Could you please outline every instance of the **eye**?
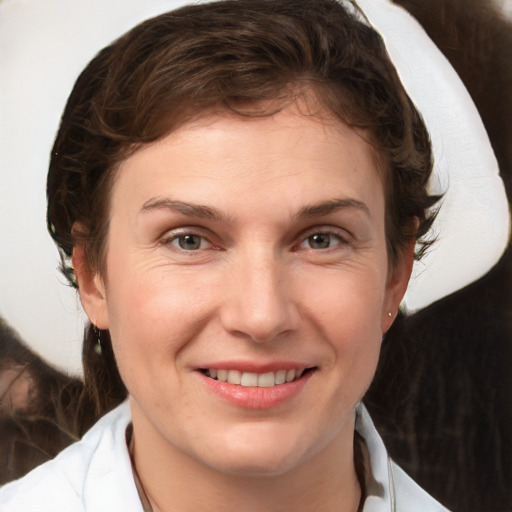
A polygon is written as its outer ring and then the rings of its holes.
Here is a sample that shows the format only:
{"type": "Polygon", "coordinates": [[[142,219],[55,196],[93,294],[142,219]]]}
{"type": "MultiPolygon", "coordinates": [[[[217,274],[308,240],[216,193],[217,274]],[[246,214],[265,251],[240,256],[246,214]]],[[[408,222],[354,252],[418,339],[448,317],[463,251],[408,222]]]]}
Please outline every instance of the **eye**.
{"type": "Polygon", "coordinates": [[[318,232],[312,234],[302,241],[300,247],[305,249],[322,250],[327,249],[340,244],[344,242],[340,236],[333,233],[325,232],[318,232]]]}
{"type": "Polygon", "coordinates": [[[204,237],[197,234],[191,233],[186,233],[177,235],[169,239],[168,243],[179,248],[180,249],[186,251],[196,251],[201,249],[205,249],[212,246],[204,237]]]}

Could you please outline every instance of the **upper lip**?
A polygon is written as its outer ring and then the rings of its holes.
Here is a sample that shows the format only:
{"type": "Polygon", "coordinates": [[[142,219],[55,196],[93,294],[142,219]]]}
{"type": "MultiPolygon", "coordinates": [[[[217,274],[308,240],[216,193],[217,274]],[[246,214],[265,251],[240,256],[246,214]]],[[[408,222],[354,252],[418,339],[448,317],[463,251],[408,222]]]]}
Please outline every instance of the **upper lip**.
{"type": "Polygon", "coordinates": [[[210,369],[237,370],[241,372],[255,373],[260,374],[271,372],[276,372],[280,370],[289,370],[293,369],[298,370],[303,370],[314,367],[314,364],[296,361],[291,361],[286,361],[259,362],[251,361],[226,361],[210,362],[204,365],[201,365],[196,368],[201,370],[210,369]]]}

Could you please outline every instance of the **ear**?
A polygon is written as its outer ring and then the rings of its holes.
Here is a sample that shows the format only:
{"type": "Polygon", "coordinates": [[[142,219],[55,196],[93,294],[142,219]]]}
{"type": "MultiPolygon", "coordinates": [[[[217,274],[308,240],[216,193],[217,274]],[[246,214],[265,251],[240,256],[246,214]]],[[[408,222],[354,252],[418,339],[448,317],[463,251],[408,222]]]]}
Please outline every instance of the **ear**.
{"type": "Polygon", "coordinates": [[[82,305],[91,323],[100,329],[109,329],[108,314],[104,282],[99,272],[90,270],[85,257],[85,247],[83,243],[78,243],[73,249],[72,260],[80,297],[82,305]]]}
{"type": "Polygon", "coordinates": [[[394,267],[389,269],[387,283],[381,318],[381,322],[382,334],[386,333],[393,323],[398,313],[399,307],[407,288],[412,270],[414,259],[414,254],[416,239],[412,238],[409,242],[400,255],[398,260],[394,267]]]}

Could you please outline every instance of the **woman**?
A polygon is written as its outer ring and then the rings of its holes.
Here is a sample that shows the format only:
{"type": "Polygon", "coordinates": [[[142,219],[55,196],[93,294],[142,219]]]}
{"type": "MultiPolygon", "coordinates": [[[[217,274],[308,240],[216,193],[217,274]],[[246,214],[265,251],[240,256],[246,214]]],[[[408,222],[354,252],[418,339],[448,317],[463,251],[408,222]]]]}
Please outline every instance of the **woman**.
{"type": "Polygon", "coordinates": [[[445,510],[388,460],[385,449],[360,402],[375,372],[382,337],[392,324],[409,280],[416,243],[430,228],[436,199],[426,191],[432,160],[428,134],[418,113],[403,89],[380,38],[353,5],[325,0],[256,2],[241,0],[187,7],[145,22],[102,51],[82,73],[68,101],[52,154],[48,183],[48,217],[50,232],[62,251],[64,273],[76,284],[91,324],[84,343],[85,377],[101,401],[124,384],[130,400],[107,415],[79,442],[25,478],[0,490],[1,510],[239,510],[434,511],[445,510]]]}

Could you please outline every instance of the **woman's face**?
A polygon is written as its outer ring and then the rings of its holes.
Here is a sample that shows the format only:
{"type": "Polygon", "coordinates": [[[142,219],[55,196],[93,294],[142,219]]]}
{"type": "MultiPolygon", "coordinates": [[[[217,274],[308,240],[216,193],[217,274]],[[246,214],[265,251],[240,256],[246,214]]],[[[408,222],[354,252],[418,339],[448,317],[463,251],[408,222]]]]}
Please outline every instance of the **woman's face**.
{"type": "Polygon", "coordinates": [[[388,273],[385,235],[383,186],[373,150],[355,131],[336,121],[302,116],[294,105],[271,117],[250,120],[222,113],[190,123],[127,159],[120,167],[112,191],[106,266],[102,277],[81,272],[82,248],[74,251],[83,303],[93,323],[110,331],[119,370],[130,394],[136,440],[144,438],[158,455],[177,453],[216,470],[246,474],[279,474],[352,444],[354,410],[374,376],[383,333],[389,328],[407,283],[410,264],[409,257],[388,273]]]}

